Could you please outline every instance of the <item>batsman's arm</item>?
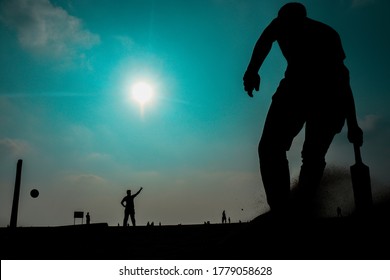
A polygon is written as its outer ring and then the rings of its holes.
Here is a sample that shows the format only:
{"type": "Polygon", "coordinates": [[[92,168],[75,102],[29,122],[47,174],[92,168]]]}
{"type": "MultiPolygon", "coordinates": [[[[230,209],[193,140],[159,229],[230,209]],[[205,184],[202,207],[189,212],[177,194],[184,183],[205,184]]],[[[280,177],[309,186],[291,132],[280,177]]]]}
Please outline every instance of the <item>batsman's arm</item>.
{"type": "Polygon", "coordinates": [[[353,143],[358,146],[362,146],[363,142],[363,132],[361,128],[359,127],[356,114],[356,110],[355,103],[351,87],[350,88],[349,77],[349,73],[348,69],[344,66],[345,75],[347,75],[347,77],[345,77],[346,81],[345,90],[345,94],[346,102],[345,100],[346,108],[346,118],[348,130],[348,138],[349,142],[353,143]]]}
{"type": "Polygon", "coordinates": [[[260,78],[258,74],[260,68],[271,49],[276,37],[275,34],[276,30],[277,20],[274,20],[262,33],[257,41],[253,50],[252,55],[243,79],[244,81],[244,87],[250,97],[254,96],[253,95],[253,90],[259,90],[260,78]]]}
{"type": "Polygon", "coordinates": [[[267,35],[267,29],[265,29],[265,30],[257,41],[253,50],[251,58],[248,66],[246,71],[252,73],[258,73],[259,70],[265,59],[271,50],[273,41],[271,41],[267,35]]]}

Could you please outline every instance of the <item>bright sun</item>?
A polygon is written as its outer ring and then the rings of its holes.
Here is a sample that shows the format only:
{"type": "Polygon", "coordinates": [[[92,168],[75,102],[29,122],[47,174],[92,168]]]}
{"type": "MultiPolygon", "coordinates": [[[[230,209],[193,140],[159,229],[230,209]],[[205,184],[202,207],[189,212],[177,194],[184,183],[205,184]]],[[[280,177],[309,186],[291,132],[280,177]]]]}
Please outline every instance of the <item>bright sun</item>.
{"type": "Polygon", "coordinates": [[[131,87],[131,91],[133,99],[139,103],[141,107],[142,107],[152,99],[154,91],[152,85],[146,82],[142,81],[136,83],[131,87]]]}

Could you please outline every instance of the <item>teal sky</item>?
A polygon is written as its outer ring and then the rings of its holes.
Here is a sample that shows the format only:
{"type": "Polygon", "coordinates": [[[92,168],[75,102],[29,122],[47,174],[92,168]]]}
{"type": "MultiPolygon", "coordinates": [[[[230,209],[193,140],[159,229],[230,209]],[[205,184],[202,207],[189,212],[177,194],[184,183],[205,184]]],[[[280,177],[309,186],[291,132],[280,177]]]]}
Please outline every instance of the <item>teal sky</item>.
{"type": "MultiPolygon", "coordinates": [[[[250,99],[243,90],[242,78],[255,43],[262,31],[276,15],[280,7],[288,1],[239,0],[195,0],[97,1],[1,0],[0,8],[0,227],[9,224],[17,159],[23,159],[22,193],[20,199],[19,226],[73,224],[73,211],[90,212],[92,222],[106,222],[114,226],[123,220],[123,209],[120,203],[128,188],[136,192],[141,185],[145,189],[135,201],[138,225],[149,221],[166,224],[218,222],[224,209],[233,222],[249,220],[268,209],[258,170],[257,145],[271,98],[284,72],[286,64],[276,43],[261,70],[262,84],[254,99],[250,99]],[[154,97],[142,109],[130,96],[131,85],[141,80],[148,81],[154,89],[154,97]],[[35,200],[28,194],[35,187],[41,192],[35,200]]],[[[386,187],[390,185],[389,76],[390,50],[390,2],[385,0],[321,0],[303,1],[311,18],[325,22],[339,32],[347,57],[345,62],[350,70],[359,123],[366,134],[362,153],[364,162],[370,167],[375,198],[389,191],[386,187]]],[[[334,141],[327,156],[327,164],[347,168],[354,163],[352,146],[347,142],[345,129],[334,141]]],[[[289,154],[292,177],[298,174],[303,134],[299,134],[289,154]]]]}

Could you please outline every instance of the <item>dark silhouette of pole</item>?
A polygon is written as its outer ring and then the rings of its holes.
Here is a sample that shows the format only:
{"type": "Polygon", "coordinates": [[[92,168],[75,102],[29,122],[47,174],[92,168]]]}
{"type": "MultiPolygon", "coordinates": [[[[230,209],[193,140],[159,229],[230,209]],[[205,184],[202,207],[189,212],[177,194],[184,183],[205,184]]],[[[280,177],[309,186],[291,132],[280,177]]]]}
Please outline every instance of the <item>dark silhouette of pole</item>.
{"type": "Polygon", "coordinates": [[[15,180],[14,194],[12,208],[10,224],[11,229],[12,228],[16,228],[17,226],[18,206],[19,202],[20,188],[21,180],[22,164],[23,162],[20,158],[17,163],[16,177],[15,180]]]}

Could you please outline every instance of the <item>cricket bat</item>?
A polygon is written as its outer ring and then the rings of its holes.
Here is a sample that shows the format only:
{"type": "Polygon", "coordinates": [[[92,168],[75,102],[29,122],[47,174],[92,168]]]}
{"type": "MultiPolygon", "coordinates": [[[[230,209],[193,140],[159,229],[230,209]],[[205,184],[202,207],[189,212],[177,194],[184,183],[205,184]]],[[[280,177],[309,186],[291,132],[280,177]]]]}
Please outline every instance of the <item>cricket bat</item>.
{"type": "Polygon", "coordinates": [[[357,144],[354,144],[355,164],[350,167],[351,177],[355,203],[355,207],[356,213],[360,216],[365,216],[371,212],[373,205],[371,187],[371,183],[370,176],[369,167],[365,165],[362,161],[361,153],[360,148],[357,144]]]}

